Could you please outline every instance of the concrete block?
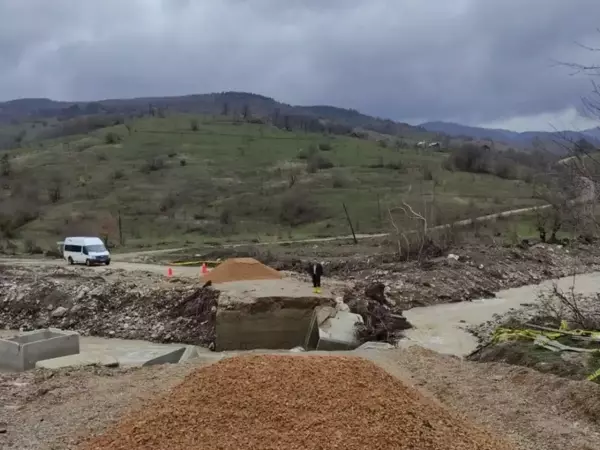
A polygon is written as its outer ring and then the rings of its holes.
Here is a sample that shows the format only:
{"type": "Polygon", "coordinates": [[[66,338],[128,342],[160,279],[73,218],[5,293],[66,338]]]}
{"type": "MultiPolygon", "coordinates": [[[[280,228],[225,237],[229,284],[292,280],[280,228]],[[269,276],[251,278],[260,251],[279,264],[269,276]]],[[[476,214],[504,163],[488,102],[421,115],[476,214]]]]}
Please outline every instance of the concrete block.
{"type": "Polygon", "coordinates": [[[272,310],[264,311],[228,310],[218,310],[216,326],[216,351],[263,349],[289,349],[303,344],[307,329],[310,323],[314,308],[307,309],[295,308],[277,308],[272,310]]]}
{"type": "Polygon", "coordinates": [[[22,334],[8,339],[0,339],[0,369],[9,370],[18,372],[33,369],[38,361],[50,359],[77,354],[79,353],[79,336],[76,332],[64,331],[57,329],[50,328],[45,330],[39,330],[22,334]]]}
{"type": "Polygon", "coordinates": [[[361,343],[357,340],[356,333],[356,324],[362,323],[362,316],[345,311],[335,311],[332,313],[329,307],[315,309],[312,320],[305,339],[305,348],[309,350],[321,350],[325,351],[344,350],[352,350],[358,347],[361,343]]]}

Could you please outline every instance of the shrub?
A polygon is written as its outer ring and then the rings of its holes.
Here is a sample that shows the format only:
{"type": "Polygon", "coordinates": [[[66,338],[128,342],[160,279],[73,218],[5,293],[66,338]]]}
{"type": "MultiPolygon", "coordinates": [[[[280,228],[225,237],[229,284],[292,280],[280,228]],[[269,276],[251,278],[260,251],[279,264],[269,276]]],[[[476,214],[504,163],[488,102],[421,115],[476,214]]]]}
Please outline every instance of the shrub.
{"type": "Polygon", "coordinates": [[[282,224],[288,225],[293,227],[316,221],[320,217],[320,212],[318,207],[312,200],[308,194],[299,190],[297,190],[288,192],[282,199],[279,212],[279,219],[282,224]]]}
{"type": "Polygon", "coordinates": [[[190,122],[190,127],[192,131],[198,131],[199,129],[199,124],[197,119],[192,119],[190,122]]]}
{"type": "Polygon", "coordinates": [[[116,144],[119,142],[120,142],[121,138],[118,134],[113,132],[110,132],[105,135],[105,143],[109,145],[116,144]]]}
{"type": "Polygon", "coordinates": [[[317,153],[313,155],[308,159],[307,166],[307,171],[310,173],[315,173],[319,170],[324,169],[329,169],[334,167],[334,163],[324,156],[317,153]]]}
{"type": "Polygon", "coordinates": [[[165,166],[165,160],[159,157],[149,159],[142,167],[141,170],[144,173],[149,173],[155,171],[162,170],[165,166]]]}
{"type": "Polygon", "coordinates": [[[319,151],[317,146],[312,145],[307,149],[301,149],[298,153],[297,158],[303,160],[307,160],[309,159],[318,153],[318,151],[319,151]]]}
{"type": "Polygon", "coordinates": [[[326,142],[318,144],[318,149],[322,151],[330,151],[334,148],[333,147],[330,143],[326,142]]]}
{"type": "Polygon", "coordinates": [[[221,211],[221,212],[219,216],[219,223],[222,225],[230,225],[232,222],[232,214],[230,209],[226,208],[221,211]]]}
{"type": "Polygon", "coordinates": [[[490,151],[473,144],[466,144],[452,152],[447,161],[447,168],[464,172],[479,173],[489,173],[490,151]]]}
{"type": "Polygon", "coordinates": [[[333,175],[332,180],[332,187],[335,188],[341,188],[346,187],[349,183],[349,181],[345,174],[339,171],[335,171],[333,175]]]}

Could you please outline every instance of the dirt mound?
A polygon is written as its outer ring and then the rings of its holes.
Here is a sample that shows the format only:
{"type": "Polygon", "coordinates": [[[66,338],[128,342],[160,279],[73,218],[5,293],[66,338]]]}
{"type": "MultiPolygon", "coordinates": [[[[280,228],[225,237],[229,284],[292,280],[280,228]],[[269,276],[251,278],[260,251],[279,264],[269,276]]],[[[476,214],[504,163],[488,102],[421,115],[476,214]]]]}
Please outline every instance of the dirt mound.
{"type": "Polygon", "coordinates": [[[267,266],[252,258],[233,258],[225,261],[203,277],[204,280],[209,281],[216,284],[236,281],[280,279],[283,276],[277,271],[267,266]]]}
{"type": "Polygon", "coordinates": [[[373,448],[388,449],[507,450],[514,447],[500,441],[424,396],[366,360],[348,357],[316,357],[253,356],[229,359],[194,372],[164,398],[133,414],[101,436],[82,445],[84,450],[211,449],[325,449],[343,448],[348,450],[373,448]]]}

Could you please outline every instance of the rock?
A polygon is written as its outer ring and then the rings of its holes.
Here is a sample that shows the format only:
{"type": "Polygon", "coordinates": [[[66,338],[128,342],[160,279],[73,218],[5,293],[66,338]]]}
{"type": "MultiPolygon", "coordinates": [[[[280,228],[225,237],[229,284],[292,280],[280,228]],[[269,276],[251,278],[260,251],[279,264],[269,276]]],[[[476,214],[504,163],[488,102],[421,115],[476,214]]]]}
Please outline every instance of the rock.
{"type": "Polygon", "coordinates": [[[0,422],[0,434],[4,434],[7,433],[8,429],[7,427],[8,427],[7,423],[3,422],[0,422]]]}
{"type": "Polygon", "coordinates": [[[68,313],[68,309],[64,307],[59,307],[52,311],[51,316],[54,318],[59,318],[63,317],[68,313]]]}

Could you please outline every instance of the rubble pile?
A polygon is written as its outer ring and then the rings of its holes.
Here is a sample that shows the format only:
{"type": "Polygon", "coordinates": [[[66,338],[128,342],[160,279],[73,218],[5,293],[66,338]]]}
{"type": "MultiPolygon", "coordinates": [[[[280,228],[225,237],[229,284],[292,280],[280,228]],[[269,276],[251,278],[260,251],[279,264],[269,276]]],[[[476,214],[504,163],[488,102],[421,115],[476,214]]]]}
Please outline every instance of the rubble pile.
{"type": "Polygon", "coordinates": [[[394,344],[401,336],[401,331],[411,328],[411,324],[407,320],[402,314],[402,310],[396,306],[394,300],[389,300],[386,296],[386,287],[384,283],[359,283],[353,289],[347,290],[344,297],[344,301],[353,313],[358,314],[362,317],[363,323],[358,326],[357,335],[361,342],[378,341],[382,341],[394,344]]]}
{"type": "Polygon", "coordinates": [[[48,327],[54,327],[66,330],[75,330],[84,335],[130,339],[141,339],[164,343],[173,342],[200,345],[209,345],[214,342],[216,308],[219,291],[194,283],[148,283],[148,275],[142,273],[141,282],[90,275],[84,276],[59,268],[41,275],[23,270],[12,271],[11,276],[4,276],[0,281],[0,328],[30,330],[48,327]]]}
{"type": "Polygon", "coordinates": [[[263,355],[231,358],[195,371],[164,397],[127,416],[100,436],[91,439],[81,445],[80,450],[205,449],[286,449],[291,450],[332,449],[361,450],[365,449],[478,450],[508,450],[515,447],[500,440],[393,377],[372,363],[359,358],[339,357],[303,357],[263,355]]]}

